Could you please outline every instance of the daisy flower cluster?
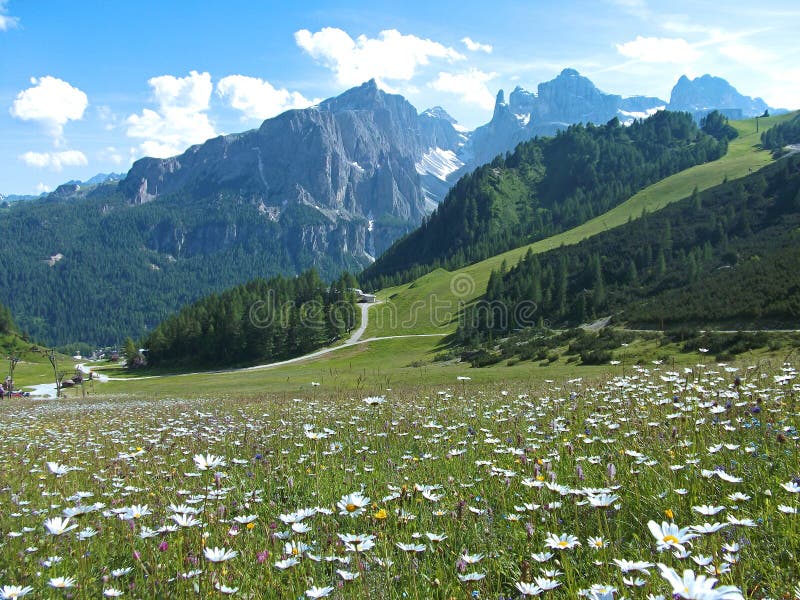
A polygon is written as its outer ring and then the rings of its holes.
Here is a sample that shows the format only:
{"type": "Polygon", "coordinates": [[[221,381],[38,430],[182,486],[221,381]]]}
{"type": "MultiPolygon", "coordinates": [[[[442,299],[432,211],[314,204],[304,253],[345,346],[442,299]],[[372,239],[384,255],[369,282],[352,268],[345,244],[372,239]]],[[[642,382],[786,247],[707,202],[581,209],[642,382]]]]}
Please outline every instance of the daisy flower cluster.
{"type": "Polygon", "coordinates": [[[443,388],[374,391],[367,397],[316,389],[312,398],[194,399],[143,400],[130,397],[56,401],[0,400],[0,598],[235,596],[245,598],[488,598],[691,599],[800,598],[800,462],[798,426],[800,380],[793,364],[751,366],[701,365],[673,371],[663,365],[629,367],[625,375],[596,380],[540,381],[514,387],[480,384],[465,376],[443,388]]]}

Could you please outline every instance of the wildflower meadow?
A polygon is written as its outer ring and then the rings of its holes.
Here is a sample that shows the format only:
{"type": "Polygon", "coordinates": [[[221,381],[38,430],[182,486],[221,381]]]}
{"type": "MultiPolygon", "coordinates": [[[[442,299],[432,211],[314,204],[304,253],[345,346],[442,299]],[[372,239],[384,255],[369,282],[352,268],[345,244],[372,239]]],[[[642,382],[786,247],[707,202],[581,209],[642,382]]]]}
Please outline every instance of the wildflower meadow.
{"type": "Polygon", "coordinates": [[[60,401],[7,400],[0,403],[0,598],[68,598],[233,596],[243,598],[650,598],[800,598],[800,457],[798,453],[798,373],[793,366],[701,365],[674,370],[657,364],[631,368],[603,380],[542,381],[535,386],[474,384],[466,375],[441,388],[387,389],[356,397],[310,386],[306,397],[166,399],[100,398],[60,401]]]}

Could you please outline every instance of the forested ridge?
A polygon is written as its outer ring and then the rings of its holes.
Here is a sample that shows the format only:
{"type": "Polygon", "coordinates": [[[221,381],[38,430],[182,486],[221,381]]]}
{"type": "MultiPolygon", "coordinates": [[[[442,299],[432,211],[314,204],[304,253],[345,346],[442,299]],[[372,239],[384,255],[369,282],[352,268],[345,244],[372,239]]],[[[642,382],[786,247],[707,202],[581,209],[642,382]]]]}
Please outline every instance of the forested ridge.
{"type": "Polygon", "coordinates": [[[310,270],[294,278],[276,277],[268,280],[258,279],[206,297],[181,309],[179,313],[164,320],[143,340],[148,365],[156,367],[217,367],[276,361],[305,354],[342,337],[357,324],[354,289],[355,279],[347,273],[328,286],[322,281],[316,271],[310,270]]]}
{"type": "Polygon", "coordinates": [[[10,310],[2,304],[0,304],[0,334],[7,334],[14,333],[16,329],[10,310]]]}
{"type": "MultiPolygon", "coordinates": [[[[565,246],[540,255],[529,253],[516,267],[492,272],[484,299],[492,305],[513,307],[523,301],[535,303],[537,317],[551,326],[567,326],[608,315],[638,326],[668,327],[680,324],[729,324],[735,326],[795,326],[800,315],[800,234],[800,157],[787,157],[743,179],[725,183],[633,221],[572,246],[565,246]]],[[[494,318],[491,311],[472,308],[465,313],[457,336],[462,342],[471,343],[530,324],[516,321],[512,309],[506,321],[494,318]]]]}
{"type": "Polygon", "coordinates": [[[317,211],[302,205],[288,205],[281,215],[281,227],[255,206],[223,195],[202,201],[186,197],[167,197],[142,205],[131,205],[112,190],[113,186],[105,186],[79,199],[53,198],[17,203],[0,210],[0,300],[10,308],[21,331],[40,342],[56,346],[82,340],[97,345],[118,345],[128,336],[138,338],[183,306],[201,297],[259,277],[296,274],[314,266],[325,280],[333,280],[344,267],[353,271],[360,266],[348,263],[346,252],[320,260],[302,251],[302,230],[325,218],[317,211]]]}
{"type": "Polygon", "coordinates": [[[574,125],[550,138],[537,138],[521,144],[513,151],[461,178],[436,210],[418,229],[396,242],[358,278],[366,288],[380,288],[411,280],[439,267],[451,270],[505,251],[555,234],[585,222],[619,204],[647,185],[695,165],[716,159],[726,154],[728,141],[737,133],[718,112],[709,115],[700,130],[689,114],[663,111],[624,128],[616,118],[605,125],[574,125]]]}
{"type": "Polygon", "coordinates": [[[764,148],[779,152],[786,146],[791,145],[800,144],[800,114],[789,120],[777,125],[764,132],[761,137],[764,148]]]}

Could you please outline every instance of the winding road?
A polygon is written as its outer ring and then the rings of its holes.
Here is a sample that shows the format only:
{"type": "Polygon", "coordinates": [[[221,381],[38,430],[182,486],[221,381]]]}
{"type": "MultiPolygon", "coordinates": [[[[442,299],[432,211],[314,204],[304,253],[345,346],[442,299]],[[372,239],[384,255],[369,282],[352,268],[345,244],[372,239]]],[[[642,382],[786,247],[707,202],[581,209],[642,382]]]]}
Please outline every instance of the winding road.
{"type": "Polygon", "coordinates": [[[338,345],[326,347],[304,355],[282,361],[247,367],[202,371],[169,375],[155,375],[132,378],[108,377],[103,379],[110,381],[134,381],[138,379],[150,379],[187,376],[205,374],[217,374],[265,370],[272,369],[316,358],[347,347],[382,340],[409,338],[444,337],[449,333],[419,334],[413,334],[373,337],[362,339],[363,335],[367,328],[369,316],[369,308],[380,304],[380,301],[375,303],[362,303],[358,304],[361,311],[360,325],[352,333],[346,341],[338,345]]]}
{"type": "Polygon", "coordinates": [[[345,347],[382,340],[406,338],[433,337],[445,337],[448,333],[426,334],[412,334],[376,337],[361,339],[368,325],[369,307],[379,305],[380,301],[373,303],[362,303],[358,304],[361,310],[361,317],[359,326],[343,344],[328,347],[297,357],[283,361],[254,366],[228,370],[219,372],[264,370],[295,363],[321,356],[345,347]]]}

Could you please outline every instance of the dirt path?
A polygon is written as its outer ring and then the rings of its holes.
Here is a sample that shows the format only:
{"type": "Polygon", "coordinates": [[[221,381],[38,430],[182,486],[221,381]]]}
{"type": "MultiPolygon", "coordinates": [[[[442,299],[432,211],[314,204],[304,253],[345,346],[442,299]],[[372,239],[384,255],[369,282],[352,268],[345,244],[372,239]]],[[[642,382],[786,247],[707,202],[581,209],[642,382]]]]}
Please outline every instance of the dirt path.
{"type": "Polygon", "coordinates": [[[134,378],[108,377],[108,381],[134,381],[138,379],[146,379],[189,376],[193,375],[244,372],[272,369],[313,359],[350,346],[384,340],[407,338],[446,337],[447,333],[398,335],[361,339],[368,325],[369,313],[369,308],[380,304],[380,302],[370,304],[366,303],[359,304],[361,312],[361,321],[359,326],[344,343],[334,346],[330,346],[301,356],[286,360],[248,367],[202,371],[169,375],[157,375],[134,378]]]}

